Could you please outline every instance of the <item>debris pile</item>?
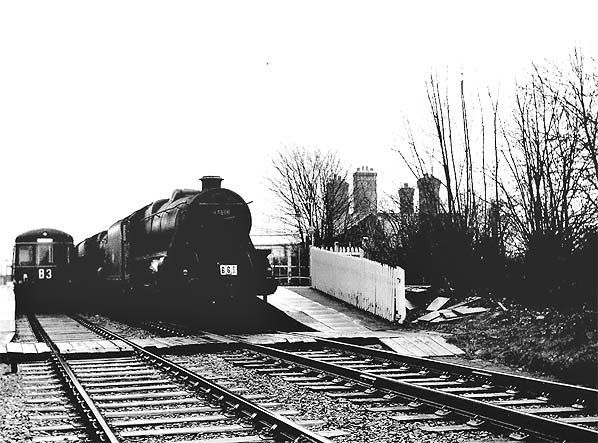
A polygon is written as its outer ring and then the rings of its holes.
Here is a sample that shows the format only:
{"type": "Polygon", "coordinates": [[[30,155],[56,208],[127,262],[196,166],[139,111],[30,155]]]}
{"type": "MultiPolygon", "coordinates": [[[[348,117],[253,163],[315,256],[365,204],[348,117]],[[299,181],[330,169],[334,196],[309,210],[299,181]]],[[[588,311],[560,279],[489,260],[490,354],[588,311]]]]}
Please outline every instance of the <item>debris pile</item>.
{"type": "MultiPolygon", "coordinates": [[[[410,286],[406,288],[406,307],[408,311],[408,320],[410,317],[412,323],[424,322],[435,323],[454,321],[470,315],[478,314],[488,311],[486,307],[479,306],[482,297],[469,297],[460,301],[451,297],[443,296],[435,296],[431,293],[430,286],[410,286]]],[[[501,306],[501,309],[506,310],[505,306],[501,306]]]]}

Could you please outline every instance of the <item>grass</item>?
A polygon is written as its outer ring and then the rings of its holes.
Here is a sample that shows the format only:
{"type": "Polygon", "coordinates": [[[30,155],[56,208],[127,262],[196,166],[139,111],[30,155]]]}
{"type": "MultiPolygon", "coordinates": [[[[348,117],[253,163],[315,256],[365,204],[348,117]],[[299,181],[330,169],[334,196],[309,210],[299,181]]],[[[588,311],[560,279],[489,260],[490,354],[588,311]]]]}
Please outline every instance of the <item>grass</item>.
{"type": "Polygon", "coordinates": [[[488,360],[534,372],[538,372],[552,376],[564,382],[594,387],[598,387],[598,337],[597,330],[598,314],[594,308],[581,307],[558,310],[554,308],[535,310],[519,305],[502,301],[508,311],[503,311],[494,300],[484,299],[480,305],[487,307],[489,311],[452,322],[435,324],[425,323],[422,327],[453,335],[448,340],[464,350],[467,358],[475,358],[488,360]]]}

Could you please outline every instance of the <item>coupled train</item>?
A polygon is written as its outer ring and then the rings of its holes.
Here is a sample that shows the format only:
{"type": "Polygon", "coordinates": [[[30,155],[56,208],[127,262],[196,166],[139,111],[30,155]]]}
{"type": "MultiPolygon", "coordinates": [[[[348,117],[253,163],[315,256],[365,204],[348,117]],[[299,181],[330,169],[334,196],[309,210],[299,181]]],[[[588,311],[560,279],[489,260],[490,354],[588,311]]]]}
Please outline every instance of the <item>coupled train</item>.
{"type": "MultiPolygon", "coordinates": [[[[192,307],[240,302],[253,299],[256,294],[268,295],[274,292],[276,286],[267,258],[268,251],[256,250],[250,238],[251,216],[248,205],[237,193],[221,187],[222,178],[215,176],[203,176],[201,190],[175,190],[170,198],[156,201],[147,205],[118,221],[107,229],[92,236],[77,244],[68,268],[75,279],[76,291],[86,295],[94,291],[94,297],[105,297],[98,294],[116,294],[117,300],[143,300],[145,307],[173,305],[192,307]]],[[[113,295],[109,302],[115,302],[113,295]]]]}

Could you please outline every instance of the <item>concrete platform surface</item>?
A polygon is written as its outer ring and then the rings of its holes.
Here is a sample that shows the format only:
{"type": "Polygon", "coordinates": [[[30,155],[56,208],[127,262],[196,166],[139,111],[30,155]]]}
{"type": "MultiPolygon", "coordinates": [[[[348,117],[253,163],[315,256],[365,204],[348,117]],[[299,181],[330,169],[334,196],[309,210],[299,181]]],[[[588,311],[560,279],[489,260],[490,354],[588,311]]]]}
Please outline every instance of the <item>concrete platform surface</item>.
{"type": "MultiPolygon", "coordinates": [[[[310,305],[313,303],[327,308],[351,319],[352,322],[367,330],[387,330],[395,326],[390,322],[366,312],[334,298],[322,292],[307,286],[287,287],[279,287],[274,297],[283,295],[283,302],[287,300],[291,303],[299,303],[298,308],[303,303],[310,305]],[[289,294],[289,292],[296,294],[296,296],[289,294]]],[[[271,294],[268,298],[269,302],[274,299],[271,294]]]]}
{"type": "Polygon", "coordinates": [[[7,344],[11,341],[15,333],[15,299],[12,284],[0,286],[0,352],[5,349],[7,344]]]}
{"type": "Polygon", "coordinates": [[[333,298],[319,291],[309,287],[279,287],[276,292],[267,298],[268,303],[281,310],[297,321],[313,329],[312,335],[323,338],[376,338],[384,345],[398,353],[423,357],[430,356],[449,356],[463,354],[462,350],[455,346],[448,343],[441,334],[423,331],[414,332],[402,330],[401,326],[393,324],[333,298]]]}

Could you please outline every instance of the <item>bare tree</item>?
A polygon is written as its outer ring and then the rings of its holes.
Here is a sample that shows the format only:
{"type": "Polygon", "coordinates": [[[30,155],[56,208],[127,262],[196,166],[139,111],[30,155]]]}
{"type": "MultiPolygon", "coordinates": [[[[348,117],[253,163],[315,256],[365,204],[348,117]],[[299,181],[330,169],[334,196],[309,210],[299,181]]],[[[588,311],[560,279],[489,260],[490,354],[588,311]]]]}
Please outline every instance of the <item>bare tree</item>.
{"type": "Polygon", "coordinates": [[[598,205],[598,199],[596,195],[598,191],[598,153],[597,148],[598,126],[598,65],[595,59],[587,59],[579,49],[575,49],[566,70],[562,71],[555,66],[553,77],[559,80],[558,85],[560,91],[555,87],[548,84],[552,92],[558,96],[566,109],[577,122],[583,158],[590,165],[587,169],[586,180],[588,197],[594,205],[598,205]]]}
{"type": "MultiPolygon", "coordinates": [[[[548,64],[536,66],[524,84],[518,87],[512,120],[501,119],[497,100],[489,93],[487,103],[480,100],[480,119],[472,118],[471,108],[467,106],[464,82],[460,82],[460,113],[455,113],[457,97],[451,97],[435,76],[431,76],[426,85],[434,139],[430,164],[411,130],[407,127],[408,146],[412,158],[398,152],[417,178],[429,172],[435,163],[440,165],[447,199],[444,213],[430,219],[420,218],[415,223],[411,244],[415,245],[408,261],[417,264],[419,254],[426,249],[430,253],[419,258],[425,265],[425,272],[436,269],[438,275],[452,282],[461,281],[467,283],[479,276],[477,288],[483,291],[505,290],[508,285],[525,285],[524,294],[534,293],[542,301],[548,295],[573,293],[582,301],[595,278],[595,269],[580,257],[587,257],[598,232],[598,160],[596,142],[598,135],[598,76],[596,60],[584,57],[577,49],[565,67],[548,64]],[[458,275],[463,267],[475,270],[467,276],[458,275]],[[455,260],[463,264],[459,268],[452,267],[455,260]],[[487,155],[486,149],[494,149],[494,155],[487,155]]],[[[410,239],[398,243],[408,244],[410,239]]]]}
{"type": "Polygon", "coordinates": [[[302,147],[295,147],[279,151],[273,160],[274,174],[269,180],[270,190],[277,196],[278,206],[278,218],[286,224],[295,228],[303,242],[307,243],[310,238],[316,245],[332,243],[334,237],[340,233],[344,224],[348,223],[349,199],[346,170],[335,152],[323,152],[318,149],[309,149],[302,147]]]}
{"type": "MultiPolygon", "coordinates": [[[[510,174],[501,180],[508,215],[514,228],[521,246],[527,249],[532,242],[542,238],[549,238],[565,251],[572,251],[588,229],[596,229],[598,216],[596,168],[596,117],[598,113],[598,102],[583,92],[585,81],[591,76],[583,70],[583,61],[576,53],[572,63],[573,76],[567,76],[557,69],[548,70],[535,66],[527,85],[519,87],[516,104],[514,129],[504,137],[507,148],[504,155],[510,174]]],[[[598,92],[594,84],[594,95],[598,92]]]]}

